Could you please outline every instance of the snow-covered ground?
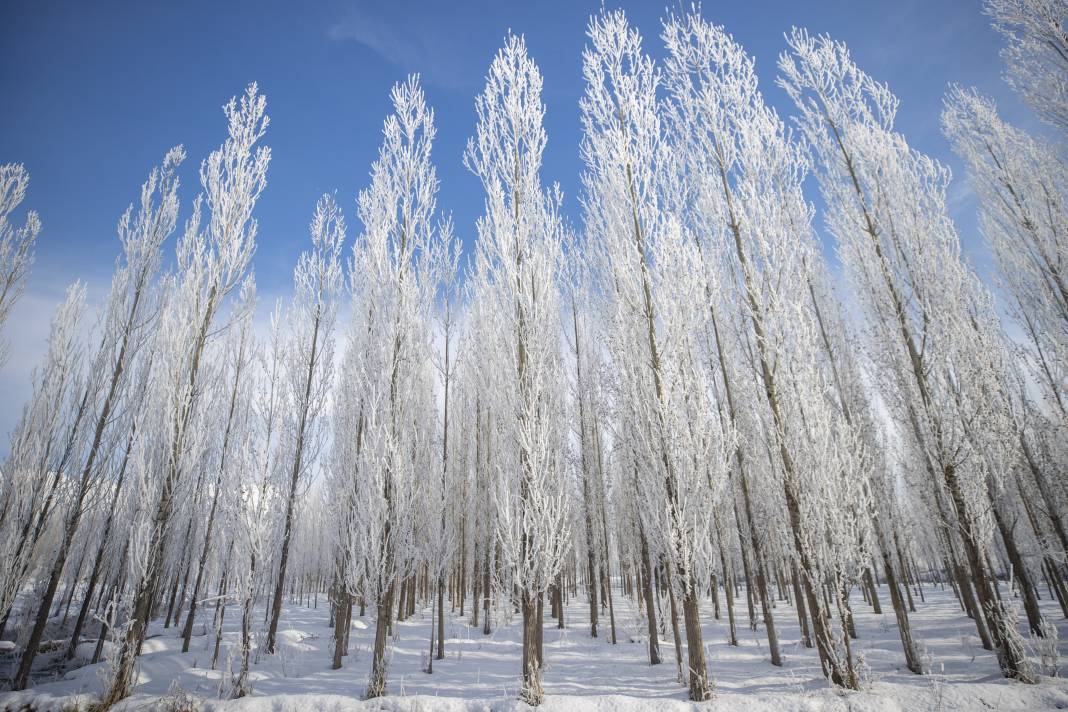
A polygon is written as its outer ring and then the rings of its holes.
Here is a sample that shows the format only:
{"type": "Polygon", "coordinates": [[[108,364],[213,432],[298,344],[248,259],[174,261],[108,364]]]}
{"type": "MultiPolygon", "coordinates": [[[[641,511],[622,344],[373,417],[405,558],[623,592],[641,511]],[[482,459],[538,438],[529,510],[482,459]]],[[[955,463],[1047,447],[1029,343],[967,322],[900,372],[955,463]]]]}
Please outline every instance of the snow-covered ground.
{"type": "MultiPolygon", "coordinates": [[[[926,600],[912,617],[915,636],[924,644],[931,674],[920,677],[905,671],[892,612],[877,617],[858,596],[853,596],[859,636],[853,648],[863,662],[863,691],[847,692],[831,689],[821,675],[815,650],[800,647],[797,618],[789,605],[780,601],[775,612],[786,662],[780,669],[769,664],[762,632],[751,632],[745,622],[745,596],[738,601],[740,646],[728,646],[726,617],[716,622],[710,600],[703,605],[704,631],[716,698],[700,706],[686,701],[686,691],[677,681],[670,627],[661,642],[664,664],[649,666],[636,605],[615,591],[619,645],[608,643],[606,614],[597,640],[588,635],[588,606],[581,596],[567,603],[564,629],[545,619],[545,710],[683,710],[697,707],[721,710],[987,710],[1025,710],[1068,709],[1068,680],[1044,677],[1037,686],[1006,681],[999,675],[994,654],[981,648],[972,623],[961,612],[951,591],[925,588],[926,600]]],[[[278,655],[261,658],[253,668],[253,697],[232,701],[219,700],[227,675],[209,668],[214,640],[199,624],[190,652],[182,655],[177,631],[154,624],[144,645],[137,693],[121,709],[196,709],[252,712],[322,710],[511,710],[525,707],[515,700],[520,656],[518,617],[504,621],[487,637],[455,614],[447,619],[446,659],[434,661],[434,674],[423,673],[429,642],[430,609],[395,626],[388,698],[361,702],[369,671],[374,618],[354,616],[350,653],[339,671],[330,670],[332,646],[324,598],[317,609],[290,604],[283,613],[278,655]],[[189,706],[170,707],[183,699],[189,706]]],[[[37,679],[35,687],[25,692],[0,694],[0,709],[73,709],[86,705],[100,688],[107,667],[100,663],[37,679]]],[[[220,667],[228,666],[228,652],[237,640],[239,617],[232,608],[227,615],[220,667]]],[[[1068,626],[1053,602],[1043,601],[1045,613],[1059,624],[1062,654],[1068,652],[1068,626]]]]}

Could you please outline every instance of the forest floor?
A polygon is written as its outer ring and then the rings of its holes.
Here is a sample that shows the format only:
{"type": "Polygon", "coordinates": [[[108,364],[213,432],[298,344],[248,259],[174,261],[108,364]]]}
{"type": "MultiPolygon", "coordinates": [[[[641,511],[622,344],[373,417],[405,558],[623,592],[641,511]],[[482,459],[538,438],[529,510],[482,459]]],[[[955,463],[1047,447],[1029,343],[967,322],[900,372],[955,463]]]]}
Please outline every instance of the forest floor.
{"type": "MultiPolygon", "coordinates": [[[[801,647],[798,621],[791,605],[779,600],[775,612],[785,663],[781,668],[770,665],[764,633],[748,629],[744,592],[737,604],[739,646],[729,646],[725,604],[721,620],[714,620],[711,600],[703,601],[702,610],[708,667],[715,686],[715,699],[699,706],[686,701],[686,689],[678,683],[670,624],[661,639],[662,665],[648,665],[645,625],[634,602],[615,591],[618,645],[609,644],[607,612],[602,616],[598,639],[589,637],[588,604],[581,595],[567,602],[563,630],[547,614],[544,635],[546,711],[599,710],[605,711],[714,709],[822,712],[832,710],[1027,710],[1068,709],[1068,679],[1045,677],[1035,686],[1002,679],[993,653],[982,649],[971,622],[960,610],[952,591],[926,586],[926,601],[911,618],[931,674],[917,676],[904,669],[900,643],[885,587],[880,588],[885,612],[878,616],[855,594],[853,603],[859,638],[852,643],[862,671],[862,691],[847,692],[831,688],[821,675],[816,650],[801,647]]],[[[155,621],[142,649],[137,692],[119,710],[203,710],[207,712],[283,712],[365,710],[524,710],[516,698],[521,656],[519,616],[494,621],[494,632],[488,637],[469,625],[469,617],[446,613],[446,658],[434,661],[433,674],[425,673],[431,618],[429,607],[394,627],[387,698],[361,703],[369,672],[374,630],[373,616],[354,616],[349,653],[341,670],[331,670],[332,642],[325,597],[316,606],[286,605],[281,622],[278,654],[260,658],[252,668],[252,697],[224,701],[230,674],[210,669],[215,634],[198,623],[190,652],[182,654],[178,631],[155,621]]],[[[41,655],[41,671],[30,691],[0,693],[0,710],[69,710],[86,708],[102,687],[108,664],[58,667],[51,656],[41,655]]],[[[232,605],[225,620],[220,669],[238,665],[234,655],[240,617],[232,605]]],[[[1068,627],[1054,601],[1043,600],[1044,613],[1060,627],[1060,655],[1068,654],[1068,627]]],[[[92,643],[79,645],[79,656],[92,654],[92,643]]]]}

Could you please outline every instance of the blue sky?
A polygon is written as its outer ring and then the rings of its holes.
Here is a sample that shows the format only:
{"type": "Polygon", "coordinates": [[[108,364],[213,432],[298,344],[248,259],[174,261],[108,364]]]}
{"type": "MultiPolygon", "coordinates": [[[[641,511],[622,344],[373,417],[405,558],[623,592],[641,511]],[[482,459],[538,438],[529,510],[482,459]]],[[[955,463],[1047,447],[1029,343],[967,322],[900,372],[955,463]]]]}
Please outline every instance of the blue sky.
{"type": "MultiPolygon", "coordinates": [[[[370,165],[376,154],[391,85],[411,72],[420,72],[439,127],[434,156],[441,181],[438,206],[454,215],[458,236],[470,247],[482,201],[477,180],[461,166],[462,150],[475,125],[474,101],[489,63],[508,29],[525,35],[530,53],[543,69],[549,140],[542,178],[562,184],[568,213],[578,218],[581,62],[587,18],[601,7],[599,2],[297,2],[54,2],[43,0],[4,0],[0,14],[0,162],[24,162],[32,176],[26,205],[40,212],[43,227],[29,289],[7,328],[13,355],[0,374],[0,435],[9,431],[29,390],[29,373],[43,351],[49,315],[70,281],[83,278],[95,300],[104,293],[119,248],[114,225],[150,169],[173,144],[184,143],[189,155],[183,174],[183,216],[196,193],[198,162],[225,137],[221,105],[255,79],[267,96],[271,124],[266,141],[274,153],[267,184],[257,209],[261,235],[255,261],[257,280],[267,299],[288,291],[293,263],[306,242],[308,222],[317,196],[335,189],[355,232],[355,194],[367,184],[370,165]]],[[[745,2],[705,2],[703,14],[727,28],[756,58],[768,100],[786,116],[790,108],[775,83],[775,59],[784,46],[783,34],[794,24],[847,41],[862,68],[890,85],[901,100],[898,127],[916,147],[950,163],[957,176],[950,200],[967,251],[980,265],[985,261],[975,229],[974,204],[937,122],[948,82],[972,85],[996,97],[1006,117],[1031,128],[1033,121],[1001,81],[1000,41],[981,12],[981,0],[898,0],[893,2],[749,0],[745,2]]],[[[659,21],[665,2],[619,3],[644,34],[647,50],[659,56],[659,21]]]]}

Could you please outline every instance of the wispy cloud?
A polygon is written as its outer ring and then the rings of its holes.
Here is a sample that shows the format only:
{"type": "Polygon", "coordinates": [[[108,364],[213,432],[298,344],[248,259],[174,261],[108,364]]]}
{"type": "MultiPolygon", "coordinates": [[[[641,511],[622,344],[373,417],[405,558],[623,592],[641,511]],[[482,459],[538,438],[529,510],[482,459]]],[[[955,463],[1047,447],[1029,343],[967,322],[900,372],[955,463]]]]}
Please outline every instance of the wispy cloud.
{"type": "Polygon", "coordinates": [[[423,26],[416,18],[409,18],[403,22],[387,17],[385,12],[364,6],[352,6],[341,20],[328,29],[328,37],[335,41],[353,41],[371,50],[388,62],[407,72],[420,74],[424,82],[452,89],[467,89],[478,76],[467,76],[460,65],[459,49],[451,40],[448,28],[423,26]]]}

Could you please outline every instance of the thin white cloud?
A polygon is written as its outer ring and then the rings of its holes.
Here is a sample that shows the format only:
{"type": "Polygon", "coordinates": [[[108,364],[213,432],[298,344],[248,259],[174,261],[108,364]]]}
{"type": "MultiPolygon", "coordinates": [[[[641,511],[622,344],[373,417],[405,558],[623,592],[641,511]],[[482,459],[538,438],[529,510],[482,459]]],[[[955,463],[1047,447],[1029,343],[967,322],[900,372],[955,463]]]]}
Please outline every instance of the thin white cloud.
{"type": "Polygon", "coordinates": [[[409,36],[402,35],[381,20],[364,11],[357,9],[350,12],[345,19],[331,27],[328,34],[334,40],[352,40],[371,49],[389,62],[402,66],[419,65],[426,61],[426,51],[409,36]]]}
{"type": "Polygon", "coordinates": [[[388,62],[408,73],[419,73],[424,82],[452,89],[469,88],[473,77],[465,75],[458,65],[459,52],[449,41],[450,33],[443,27],[424,27],[415,21],[404,23],[402,32],[398,30],[399,25],[375,14],[370,8],[353,6],[348,11],[344,18],[329,28],[327,34],[333,41],[353,41],[371,50],[388,62]]]}

